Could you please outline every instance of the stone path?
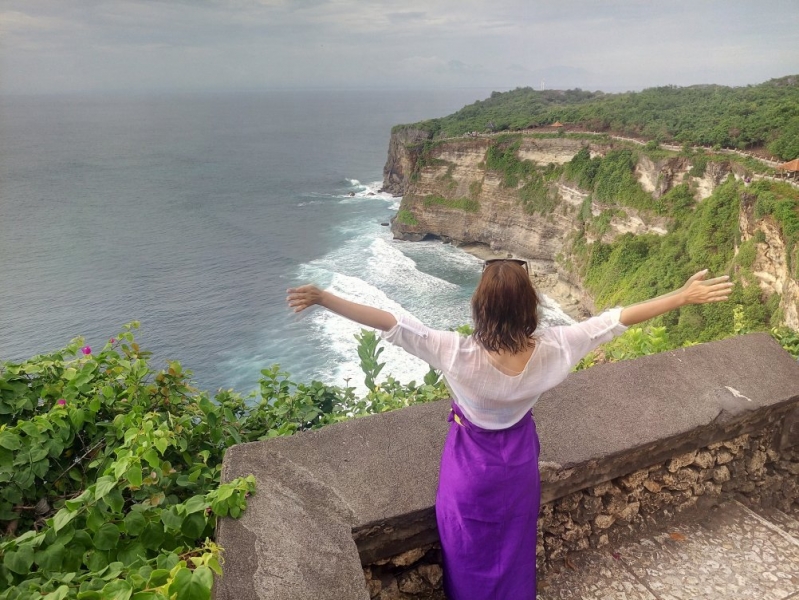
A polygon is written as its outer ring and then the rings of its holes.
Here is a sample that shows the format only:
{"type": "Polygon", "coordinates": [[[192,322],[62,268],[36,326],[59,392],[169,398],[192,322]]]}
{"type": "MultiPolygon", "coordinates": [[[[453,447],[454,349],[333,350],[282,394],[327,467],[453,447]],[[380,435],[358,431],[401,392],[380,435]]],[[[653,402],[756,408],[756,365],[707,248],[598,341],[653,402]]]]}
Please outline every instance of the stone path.
{"type": "Polygon", "coordinates": [[[667,530],[642,534],[618,545],[571,555],[559,572],[552,572],[539,583],[538,600],[799,600],[799,508],[788,514],[775,509],[766,509],[755,512],[735,500],[720,506],[701,520],[678,522],[667,530]]]}

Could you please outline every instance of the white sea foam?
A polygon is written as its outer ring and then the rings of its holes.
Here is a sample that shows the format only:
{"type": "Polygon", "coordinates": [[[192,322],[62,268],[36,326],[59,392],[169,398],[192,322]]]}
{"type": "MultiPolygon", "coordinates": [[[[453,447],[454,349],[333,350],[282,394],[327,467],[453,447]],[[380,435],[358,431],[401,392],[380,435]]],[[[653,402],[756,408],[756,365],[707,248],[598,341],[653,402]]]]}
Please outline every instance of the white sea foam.
{"type": "Polygon", "coordinates": [[[356,180],[347,180],[351,182],[358,182],[352,184],[353,189],[352,191],[353,195],[351,196],[348,194],[342,196],[341,204],[346,204],[368,200],[383,200],[389,202],[393,205],[396,201],[396,198],[390,194],[385,192],[381,192],[382,182],[378,181],[367,184],[362,184],[356,180]]]}
{"type": "MultiPolygon", "coordinates": [[[[329,360],[325,360],[322,378],[329,383],[340,385],[350,385],[356,388],[358,393],[365,393],[364,378],[357,351],[357,343],[354,336],[361,332],[362,326],[325,310],[318,310],[311,316],[310,325],[319,340],[319,345],[329,350],[329,360]]],[[[383,309],[396,315],[408,313],[401,306],[377,288],[356,277],[333,273],[332,280],[328,289],[343,298],[383,309]]],[[[404,382],[414,380],[421,381],[428,368],[424,362],[389,344],[383,344],[384,349],[379,361],[387,363],[377,381],[383,381],[389,374],[404,382]]]]}

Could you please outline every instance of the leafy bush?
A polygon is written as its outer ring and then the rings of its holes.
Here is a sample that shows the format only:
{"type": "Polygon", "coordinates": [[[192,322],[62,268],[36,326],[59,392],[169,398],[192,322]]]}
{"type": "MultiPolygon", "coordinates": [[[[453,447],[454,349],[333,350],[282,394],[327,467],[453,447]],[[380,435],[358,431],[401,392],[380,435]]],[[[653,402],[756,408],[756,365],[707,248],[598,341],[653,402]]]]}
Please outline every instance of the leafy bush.
{"type": "Polygon", "coordinates": [[[410,210],[402,208],[397,212],[396,219],[399,223],[407,225],[412,226],[418,225],[418,222],[414,214],[410,210]]]}
{"type": "MultiPolygon", "coordinates": [[[[490,98],[473,103],[448,116],[398,128],[423,129],[441,137],[452,137],[472,131],[505,130],[515,131],[560,122],[591,131],[608,132],[653,140],[653,144],[667,142],[695,146],[742,149],[768,145],[769,151],[786,161],[799,156],[799,80],[796,75],[751,86],[733,87],[706,85],[685,87],[663,86],[636,92],[609,94],[579,90],[535,90],[531,88],[520,88],[504,93],[493,93],[490,98]]],[[[702,165],[695,165],[699,174],[702,165]]]]}
{"type": "Polygon", "coordinates": [[[0,366],[0,485],[0,599],[209,599],[214,573],[221,574],[221,549],[212,541],[218,516],[239,517],[256,485],[252,476],[220,484],[221,463],[225,450],[231,445],[311,429],[351,417],[446,397],[447,392],[434,371],[420,384],[401,385],[392,378],[377,384],[379,350],[373,333],[363,335],[359,351],[370,391],[364,398],[356,398],[353,389],[328,386],[319,382],[294,383],[276,366],[263,370],[259,396],[220,391],[213,397],[192,387],[189,373],[177,362],[170,362],[165,370],[155,372],[148,364],[150,353],[139,348],[131,331],[139,325],[133,323],[98,351],[85,347],[79,338],[60,351],[0,366]]]}

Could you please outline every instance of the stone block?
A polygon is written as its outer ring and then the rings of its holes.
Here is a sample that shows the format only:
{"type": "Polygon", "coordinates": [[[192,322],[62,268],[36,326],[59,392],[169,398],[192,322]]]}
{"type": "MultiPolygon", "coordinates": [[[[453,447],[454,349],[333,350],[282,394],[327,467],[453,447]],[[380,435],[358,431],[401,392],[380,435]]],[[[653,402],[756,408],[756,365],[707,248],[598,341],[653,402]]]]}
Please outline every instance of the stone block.
{"type": "Polygon", "coordinates": [[[603,530],[609,528],[616,521],[616,517],[612,515],[601,514],[596,517],[593,522],[595,530],[603,530]]]}
{"type": "Polygon", "coordinates": [[[723,442],[722,445],[729,450],[734,454],[738,454],[742,449],[748,448],[750,436],[748,434],[744,434],[738,437],[723,442]]]}
{"type": "Polygon", "coordinates": [[[612,493],[614,489],[614,485],[609,480],[591,488],[590,493],[593,496],[602,496],[606,494],[612,493]]]}
{"type": "Polygon", "coordinates": [[[416,548],[391,558],[389,562],[395,566],[402,567],[408,566],[419,560],[425,555],[426,549],[420,548],[416,548]]]}
{"type": "Polygon", "coordinates": [[[729,451],[725,449],[720,449],[716,455],[716,463],[720,465],[726,464],[730,462],[734,459],[734,455],[729,451]]]}
{"type": "Polygon", "coordinates": [[[643,483],[644,488],[653,493],[658,493],[662,489],[662,485],[652,480],[648,480],[643,483]]]}
{"type": "Polygon", "coordinates": [[[730,470],[725,466],[723,465],[718,467],[713,470],[713,481],[720,484],[730,481],[730,470]]]}
{"type": "Polygon", "coordinates": [[[638,514],[640,509],[640,502],[633,502],[628,505],[625,508],[618,516],[621,520],[628,522],[632,522],[638,514]]]}
{"type": "Polygon", "coordinates": [[[432,564],[428,565],[421,565],[418,569],[418,571],[423,578],[427,581],[430,586],[437,589],[441,587],[443,575],[442,568],[436,564],[432,564]]]}
{"type": "Polygon", "coordinates": [[[758,450],[753,452],[751,457],[746,462],[746,470],[752,475],[758,475],[762,474],[764,466],[768,457],[765,452],[758,450]]]}
{"type": "Polygon", "coordinates": [[[632,491],[641,486],[648,477],[649,473],[648,469],[641,469],[623,477],[619,478],[619,483],[628,491],[632,491]]]}
{"type": "Polygon", "coordinates": [[[697,454],[697,450],[692,451],[673,458],[668,463],[668,472],[674,473],[683,468],[693,463],[697,454]]]}
{"type": "Polygon", "coordinates": [[[428,587],[426,580],[415,570],[400,575],[397,581],[398,585],[398,589],[402,592],[414,595],[420,594],[426,591],[428,587]]]}
{"type": "Polygon", "coordinates": [[[693,465],[701,469],[707,469],[715,465],[715,457],[711,452],[702,450],[702,451],[697,452],[696,456],[694,460],[693,465]]]}

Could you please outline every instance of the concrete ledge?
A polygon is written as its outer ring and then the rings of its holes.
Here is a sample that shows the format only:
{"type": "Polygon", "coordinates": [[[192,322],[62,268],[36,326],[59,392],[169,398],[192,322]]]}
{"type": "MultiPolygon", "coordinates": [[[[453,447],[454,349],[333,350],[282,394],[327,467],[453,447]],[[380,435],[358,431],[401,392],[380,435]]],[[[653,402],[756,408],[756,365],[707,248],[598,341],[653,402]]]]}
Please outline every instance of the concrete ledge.
{"type": "MultiPolygon", "coordinates": [[[[224,461],[223,481],[251,473],[258,479],[258,489],[241,520],[222,519],[216,539],[225,549],[225,574],[214,587],[218,600],[275,598],[368,599],[361,566],[436,540],[434,504],[439,458],[447,428],[448,402],[440,402],[341,423],[314,432],[229,448],[224,461]]],[[[561,386],[544,395],[535,410],[542,447],[542,493],[544,503],[691,450],[784,421],[783,443],[794,443],[799,392],[799,365],[766,334],[754,334],[626,362],[602,366],[570,376],[561,386]]]]}

